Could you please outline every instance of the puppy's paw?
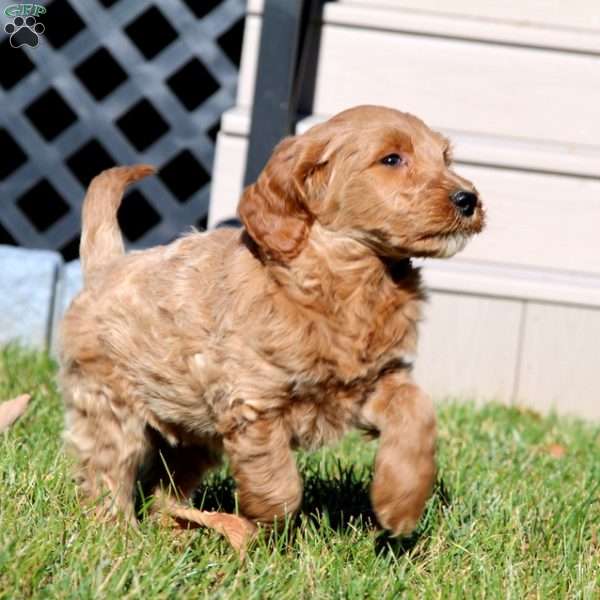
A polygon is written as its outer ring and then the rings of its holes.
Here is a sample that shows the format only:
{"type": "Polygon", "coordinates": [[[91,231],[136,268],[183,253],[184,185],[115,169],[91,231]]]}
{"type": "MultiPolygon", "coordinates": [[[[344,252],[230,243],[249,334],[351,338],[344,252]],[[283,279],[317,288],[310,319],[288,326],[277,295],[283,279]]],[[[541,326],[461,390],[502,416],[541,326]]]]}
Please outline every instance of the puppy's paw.
{"type": "Polygon", "coordinates": [[[408,535],[413,532],[424,511],[425,506],[431,492],[435,470],[433,461],[421,465],[421,469],[416,476],[413,470],[411,478],[409,469],[386,469],[376,474],[371,491],[371,496],[374,510],[381,526],[389,531],[392,536],[408,535]]]}
{"type": "Polygon", "coordinates": [[[423,511],[423,506],[419,511],[407,510],[407,507],[399,506],[393,502],[385,503],[379,503],[379,507],[374,501],[374,507],[377,518],[381,526],[389,532],[392,537],[409,535],[413,532],[417,525],[423,511]]]}

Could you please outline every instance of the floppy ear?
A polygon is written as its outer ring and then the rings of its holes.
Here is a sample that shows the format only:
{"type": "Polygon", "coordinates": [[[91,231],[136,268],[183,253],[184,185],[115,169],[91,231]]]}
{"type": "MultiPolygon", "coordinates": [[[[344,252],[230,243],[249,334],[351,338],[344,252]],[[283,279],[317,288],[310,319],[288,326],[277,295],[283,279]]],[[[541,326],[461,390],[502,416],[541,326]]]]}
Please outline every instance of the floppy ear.
{"type": "Polygon", "coordinates": [[[239,204],[238,211],[241,220],[249,234],[268,257],[286,261],[297,256],[305,246],[314,217],[306,203],[306,180],[319,166],[319,160],[324,144],[302,137],[286,137],[275,149],[269,161],[256,182],[245,189],[239,204]]]}

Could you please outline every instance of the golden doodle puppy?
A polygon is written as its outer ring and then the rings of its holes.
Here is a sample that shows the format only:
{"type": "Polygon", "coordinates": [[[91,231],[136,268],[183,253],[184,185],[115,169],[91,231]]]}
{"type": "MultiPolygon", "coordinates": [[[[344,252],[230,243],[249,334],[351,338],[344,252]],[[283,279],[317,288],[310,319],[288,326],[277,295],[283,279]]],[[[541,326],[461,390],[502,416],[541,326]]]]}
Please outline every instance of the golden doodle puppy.
{"type": "Polygon", "coordinates": [[[344,112],[298,136],[286,138],[277,147],[259,179],[245,190],[238,208],[244,228],[190,234],[166,246],[125,254],[116,216],[125,186],[153,172],[145,165],[106,170],[92,181],[84,203],[81,254],[85,285],[68,310],[62,326],[61,381],[66,407],[66,441],[77,457],[81,490],[107,510],[134,518],[134,497],[141,470],[161,450],[154,482],[166,484],[178,502],[190,497],[206,470],[218,463],[221,454],[226,453],[237,485],[241,512],[252,521],[269,523],[299,509],[303,485],[294,460],[294,448],[312,449],[337,440],[352,427],[379,435],[371,497],[380,524],[396,535],[411,532],[421,515],[435,476],[436,425],[433,404],[412,380],[409,358],[414,352],[424,295],[418,271],[411,266],[410,257],[449,257],[463,248],[469,237],[483,229],[484,214],[475,186],[452,171],[449,142],[412,115],[378,106],[360,106],[344,112]]]}

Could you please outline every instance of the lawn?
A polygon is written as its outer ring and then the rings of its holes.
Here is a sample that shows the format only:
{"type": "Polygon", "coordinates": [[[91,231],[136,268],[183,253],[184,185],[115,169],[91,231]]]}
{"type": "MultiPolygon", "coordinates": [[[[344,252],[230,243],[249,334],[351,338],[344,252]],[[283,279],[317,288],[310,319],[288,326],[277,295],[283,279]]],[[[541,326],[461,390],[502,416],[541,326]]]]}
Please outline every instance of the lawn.
{"type": "MultiPolygon", "coordinates": [[[[470,403],[446,402],[439,404],[439,480],[418,531],[408,539],[391,540],[374,528],[369,511],[368,487],[375,444],[352,434],[335,447],[299,457],[305,482],[304,512],[280,534],[260,537],[242,563],[222,538],[212,531],[198,530],[175,533],[146,519],[137,531],[96,522],[80,508],[61,446],[62,409],[55,385],[55,365],[48,357],[12,348],[0,351],[0,399],[31,391],[33,397],[27,414],[0,438],[0,598],[238,598],[317,599],[326,598],[600,598],[600,426],[498,405],[476,406],[470,403]]],[[[225,469],[212,475],[197,497],[207,507],[232,509],[235,489],[225,469]]]]}

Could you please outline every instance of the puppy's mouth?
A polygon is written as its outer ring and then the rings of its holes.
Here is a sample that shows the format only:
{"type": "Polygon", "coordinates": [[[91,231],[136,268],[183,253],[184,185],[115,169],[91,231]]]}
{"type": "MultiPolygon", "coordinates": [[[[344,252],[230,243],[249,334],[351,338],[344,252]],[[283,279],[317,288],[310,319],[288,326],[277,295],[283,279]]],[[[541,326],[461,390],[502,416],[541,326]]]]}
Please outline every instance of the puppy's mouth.
{"type": "Polygon", "coordinates": [[[434,234],[429,234],[420,238],[417,244],[416,254],[423,257],[442,258],[448,258],[453,256],[464,249],[472,236],[471,232],[466,232],[458,231],[458,232],[434,234]]]}
{"type": "Polygon", "coordinates": [[[398,259],[412,257],[449,258],[463,250],[472,237],[479,230],[474,228],[424,234],[412,241],[398,239],[379,230],[369,231],[369,236],[360,240],[380,255],[398,259]]]}
{"type": "Polygon", "coordinates": [[[438,258],[448,258],[453,256],[463,250],[474,235],[481,232],[485,224],[484,212],[480,207],[475,219],[471,220],[466,227],[464,226],[457,230],[446,232],[427,234],[419,238],[419,242],[428,250],[428,256],[438,258]]]}
{"type": "Polygon", "coordinates": [[[438,251],[433,254],[434,257],[439,258],[448,258],[453,256],[464,249],[468,242],[471,236],[461,232],[442,235],[436,238],[438,245],[438,251]]]}

